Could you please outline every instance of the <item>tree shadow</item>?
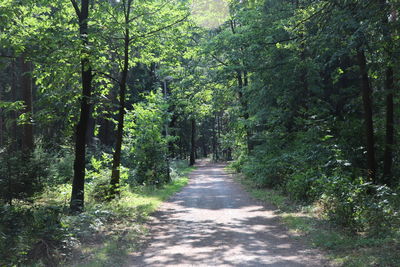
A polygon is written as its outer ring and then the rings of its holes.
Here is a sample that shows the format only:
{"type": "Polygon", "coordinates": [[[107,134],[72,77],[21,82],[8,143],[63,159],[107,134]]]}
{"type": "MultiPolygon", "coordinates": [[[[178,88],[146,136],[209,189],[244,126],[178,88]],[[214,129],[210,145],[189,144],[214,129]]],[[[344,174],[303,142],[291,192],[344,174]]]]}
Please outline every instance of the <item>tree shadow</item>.
{"type": "Polygon", "coordinates": [[[154,219],[150,223],[152,235],[142,253],[138,255],[133,255],[129,266],[289,266],[328,266],[317,251],[308,248],[301,240],[292,238],[279,222],[279,218],[275,213],[275,209],[271,206],[267,206],[253,199],[224,173],[219,165],[206,165],[200,167],[191,174],[191,181],[186,188],[168,201],[161,210],[154,214],[154,219]]]}

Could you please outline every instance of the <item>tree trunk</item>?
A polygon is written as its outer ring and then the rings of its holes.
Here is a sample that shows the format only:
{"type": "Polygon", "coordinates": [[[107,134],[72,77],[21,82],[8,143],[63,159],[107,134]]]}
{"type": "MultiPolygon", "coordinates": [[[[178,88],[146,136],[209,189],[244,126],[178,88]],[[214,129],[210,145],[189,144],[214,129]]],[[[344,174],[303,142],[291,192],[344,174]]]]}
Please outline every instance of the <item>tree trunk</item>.
{"type": "MultiPolygon", "coordinates": [[[[71,212],[81,212],[84,207],[84,189],[85,171],[86,137],[88,122],[90,115],[90,102],[92,87],[92,70],[89,57],[87,55],[88,52],[86,48],[89,45],[88,34],[89,0],[81,0],[81,11],[74,5],[79,21],[80,37],[82,42],[81,55],[81,66],[82,88],[82,94],[80,108],[80,117],[76,129],[75,159],[74,164],[74,173],[70,206],[71,212]]],[[[73,3],[77,4],[74,0],[73,3]]]]}
{"type": "Polygon", "coordinates": [[[31,62],[27,61],[26,56],[23,54],[19,57],[21,69],[21,87],[22,97],[24,104],[24,108],[23,113],[27,114],[29,120],[23,124],[22,129],[23,127],[22,142],[22,150],[26,152],[32,151],[34,147],[34,140],[32,119],[33,109],[32,83],[32,75],[31,77],[32,66],[31,62]]]}
{"type": "MultiPolygon", "coordinates": [[[[0,150],[4,144],[4,140],[3,131],[4,131],[3,124],[3,111],[0,107],[0,150]]],[[[4,87],[0,86],[0,103],[2,99],[2,92],[3,94],[2,89],[4,87]]]]}
{"type": "Polygon", "coordinates": [[[217,114],[215,114],[213,122],[212,135],[213,133],[213,143],[212,141],[213,152],[214,156],[213,157],[215,161],[218,161],[219,159],[217,143],[218,142],[217,137],[216,128],[217,118],[217,114]]]}
{"type": "MultiPolygon", "coordinates": [[[[17,125],[18,111],[13,111],[12,114],[11,138],[11,143],[14,150],[14,151],[18,151],[20,149],[19,144],[18,126],[17,125]]],[[[15,60],[12,60],[12,72],[13,80],[11,86],[11,95],[12,99],[14,102],[20,100],[18,99],[17,90],[18,86],[19,78],[17,74],[17,65],[15,60]]]]}
{"type": "Polygon", "coordinates": [[[361,82],[362,100],[363,98],[364,113],[365,129],[367,153],[367,166],[368,176],[370,180],[376,183],[376,167],[374,141],[373,113],[372,108],[372,90],[370,86],[370,83],[367,68],[365,53],[363,49],[359,48],[357,52],[358,65],[360,69],[361,82]]]}
{"type": "Polygon", "coordinates": [[[246,136],[247,150],[249,152],[253,150],[253,147],[251,143],[251,132],[249,126],[247,125],[249,117],[249,114],[247,110],[248,109],[247,105],[247,101],[244,99],[243,88],[243,87],[248,85],[248,81],[247,74],[248,73],[244,72],[244,80],[242,77],[242,73],[241,71],[237,71],[237,76],[238,88],[239,92],[238,93],[239,103],[241,104],[243,117],[245,123],[244,127],[245,127],[246,136]]]}
{"type": "Polygon", "coordinates": [[[384,168],[383,173],[385,182],[391,186],[392,180],[392,172],[393,156],[394,134],[394,107],[393,100],[394,80],[393,76],[394,76],[392,67],[388,67],[386,71],[386,88],[387,92],[386,101],[386,132],[385,141],[384,164],[384,168]]]}
{"type": "Polygon", "coordinates": [[[92,103],[89,103],[90,107],[90,109],[88,123],[86,135],[86,141],[87,146],[89,146],[93,145],[95,126],[96,122],[92,115],[93,111],[93,107],[92,103]]]}
{"type": "Polygon", "coordinates": [[[196,148],[196,128],[196,122],[194,118],[192,118],[191,121],[191,143],[190,158],[189,162],[190,166],[193,166],[195,164],[196,148]]]}
{"type": "MultiPolygon", "coordinates": [[[[119,194],[120,180],[120,173],[121,153],[123,138],[124,119],[125,111],[125,100],[126,94],[127,80],[129,65],[129,54],[130,34],[128,26],[130,18],[130,14],[131,4],[132,0],[128,0],[128,4],[125,10],[125,23],[124,50],[124,63],[123,68],[121,74],[120,87],[119,98],[120,104],[119,108],[118,121],[116,145],[113,157],[112,171],[110,183],[111,189],[109,198],[113,198],[119,194]]],[[[125,1],[123,3],[125,6],[125,1]]]]}
{"type": "MultiPolygon", "coordinates": [[[[392,66],[390,61],[386,69],[386,78],[385,82],[386,98],[386,130],[385,143],[384,160],[383,179],[386,184],[391,185],[392,183],[392,172],[393,156],[394,134],[394,96],[394,71],[392,66]]],[[[393,53],[392,50],[393,49],[391,33],[389,29],[389,20],[385,11],[382,18],[383,31],[384,39],[387,39],[389,43],[388,47],[387,58],[391,61],[393,53]]],[[[381,5],[382,10],[385,10],[386,0],[379,0],[378,4],[381,5]]]]}

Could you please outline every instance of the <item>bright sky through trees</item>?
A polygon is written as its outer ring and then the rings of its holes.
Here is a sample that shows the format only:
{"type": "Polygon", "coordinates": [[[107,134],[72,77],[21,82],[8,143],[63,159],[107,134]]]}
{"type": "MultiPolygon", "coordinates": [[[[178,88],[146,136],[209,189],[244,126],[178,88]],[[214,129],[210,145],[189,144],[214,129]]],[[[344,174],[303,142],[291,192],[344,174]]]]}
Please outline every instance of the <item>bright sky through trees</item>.
{"type": "Polygon", "coordinates": [[[191,7],[191,12],[195,22],[200,26],[207,28],[215,28],[219,26],[224,23],[227,19],[229,14],[229,10],[228,3],[224,0],[193,0],[191,7]]]}

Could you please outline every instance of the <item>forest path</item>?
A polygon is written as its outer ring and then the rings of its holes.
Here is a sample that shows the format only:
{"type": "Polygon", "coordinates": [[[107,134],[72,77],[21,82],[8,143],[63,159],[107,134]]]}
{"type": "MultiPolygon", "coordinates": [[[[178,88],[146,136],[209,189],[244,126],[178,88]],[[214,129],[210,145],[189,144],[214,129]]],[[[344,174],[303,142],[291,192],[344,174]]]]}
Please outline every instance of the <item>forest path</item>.
{"type": "Polygon", "coordinates": [[[196,170],[191,173],[189,185],[165,203],[164,203],[151,222],[151,236],[146,248],[139,255],[135,255],[128,266],[147,266],[151,267],[178,266],[319,266],[328,266],[327,262],[318,251],[308,248],[303,240],[291,237],[285,228],[280,223],[274,208],[263,204],[251,198],[224,170],[224,164],[213,164],[203,161],[198,165],[196,170]]]}

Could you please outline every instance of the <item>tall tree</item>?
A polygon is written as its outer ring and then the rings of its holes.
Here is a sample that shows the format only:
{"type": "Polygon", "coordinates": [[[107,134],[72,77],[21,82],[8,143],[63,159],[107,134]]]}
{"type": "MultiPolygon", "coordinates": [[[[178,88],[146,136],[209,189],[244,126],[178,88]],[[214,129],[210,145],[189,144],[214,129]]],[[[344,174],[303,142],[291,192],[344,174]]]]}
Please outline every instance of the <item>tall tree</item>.
{"type": "Polygon", "coordinates": [[[192,117],[190,121],[191,125],[191,129],[190,148],[190,154],[189,163],[192,167],[195,163],[196,157],[196,119],[192,117]]]}
{"type": "MultiPolygon", "coordinates": [[[[377,0],[381,10],[383,10],[382,15],[383,38],[386,43],[386,57],[388,61],[385,71],[385,80],[384,85],[386,92],[386,133],[385,140],[384,163],[383,174],[384,178],[384,182],[390,185],[393,181],[392,180],[393,151],[394,141],[394,90],[395,84],[394,80],[393,57],[393,43],[392,34],[390,28],[390,22],[388,13],[387,2],[386,0],[377,0]]],[[[394,11],[392,20],[395,22],[397,15],[394,11]]],[[[392,13],[393,10],[389,9],[392,13]]]]}
{"type": "Polygon", "coordinates": [[[34,140],[32,119],[33,109],[32,83],[32,78],[31,74],[32,70],[32,64],[27,58],[26,54],[23,53],[19,58],[20,63],[21,77],[21,85],[22,97],[24,104],[24,108],[23,112],[26,116],[25,121],[23,126],[22,145],[22,149],[25,151],[32,151],[34,147],[34,140]]]}
{"type": "Polygon", "coordinates": [[[367,159],[367,166],[368,176],[373,182],[377,182],[376,179],[376,167],[375,150],[374,129],[373,120],[372,97],[372,91],[369,78],[365,53],[364,49],[360,46],[357,51],[357,56],[358,64],[360,72],[360,78],[361,84],[360,84],[363,102],[364,112],[365,133],[366,137],[367,159]]]}
{"type": "Polygon", "coordinates": [[[123,137],[124,125],[125,104],[126,96],[127,81],[129,66],[129,51],[131,39],[130,32],[130,27],[131,17],[130,19],[132,0],[124,0],[122,1],[124,16],[124,32],[123,39],[124,43],[123,48],[123,66],[120,74],[119,89],[119,98],[118,121],[116,141],[116,144],[113,156],[112,171],[110,184],[111,186],[111,197],[113,197],[119,192],[118,189],[120,181],[120,175],[121,153],[123,137]]]}
{"type": "Polygon", "coordinates": [[[86,136],[90,114],[90,102],[92,90],[92,81],[93,77],[90,59],[90,54],[88,32],[89,11],[90,1],[88,0],[81,0],[81,5],[79,6],[76,0],[70,0],[75,10],[79,23],[79,31],[81,42],[81,69],[82,89],[79,121],[76,128],[76,134],[74,170],[74,174],[72,188],[72,193],[70,203],[70,208],[72,212],[79,212],[83,210],[84,206],[84,193],[85,171],[86,140],[86,136]]]}

